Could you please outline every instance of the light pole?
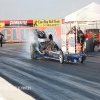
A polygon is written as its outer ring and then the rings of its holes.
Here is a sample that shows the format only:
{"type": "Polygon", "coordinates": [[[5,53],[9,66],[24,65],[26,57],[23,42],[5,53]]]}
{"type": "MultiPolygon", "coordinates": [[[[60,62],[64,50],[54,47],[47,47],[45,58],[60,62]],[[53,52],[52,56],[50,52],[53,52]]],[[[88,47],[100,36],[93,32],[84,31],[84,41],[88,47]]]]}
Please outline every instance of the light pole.
{"type": "Polygon", "coordinates": [[[18,9],[18,21],[19,19],[19,4],[18,7],[17,11],[18,9]]]}
{"type": "Polygon", "coordinates": [[[42,19],[42,29],[44,26],[44,19],[42,19]]]}

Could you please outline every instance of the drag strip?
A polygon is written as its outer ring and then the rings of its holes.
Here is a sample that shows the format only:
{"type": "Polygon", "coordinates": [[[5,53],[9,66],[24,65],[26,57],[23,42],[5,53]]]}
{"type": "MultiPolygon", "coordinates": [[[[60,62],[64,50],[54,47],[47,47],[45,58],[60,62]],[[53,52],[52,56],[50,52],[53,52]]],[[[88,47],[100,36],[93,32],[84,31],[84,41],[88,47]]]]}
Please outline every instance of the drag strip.
{"type": "MultiPolygon", "coordinates": [[[[34,97],[38,100],[99,100],[100,98],[100,70],[99,63],[88,63],[88,61],[87,61],[82,64],[64,63],[63,65],[58,62],[60,61],[57,61],[45,59],[31,60],[28,51],[23,49],[23,45],[19,44],[16,44],[16,46],[12,46],[11,44],[7,44],[11,46],[6,46],[1,49],[0,47],[0,76],[1,76],[10,82],[14,85],[20,86],[29,87],[29,90],[21,90],[34,97]]],[[[97,58],[93,58],[94,62],[96,59],[97,58]]]]}

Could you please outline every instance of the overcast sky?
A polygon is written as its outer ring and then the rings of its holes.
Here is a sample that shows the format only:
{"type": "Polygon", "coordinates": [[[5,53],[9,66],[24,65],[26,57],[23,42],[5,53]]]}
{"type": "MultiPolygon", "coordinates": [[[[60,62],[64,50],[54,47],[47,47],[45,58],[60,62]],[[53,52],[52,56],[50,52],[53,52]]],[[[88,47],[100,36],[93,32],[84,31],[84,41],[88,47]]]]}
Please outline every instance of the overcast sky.
{"type": "Polygon", "coordinates": [[[20,19],[24,20],[27,19],[25,20],[32,19],[42,19],[59,18],[63,18],[69,14],[70,14],[75,11],[84,7],[85,6],[86,6],[93,2],[100,4],[100,0],[0,0],[0,20],[22,20],[20,19]]]}

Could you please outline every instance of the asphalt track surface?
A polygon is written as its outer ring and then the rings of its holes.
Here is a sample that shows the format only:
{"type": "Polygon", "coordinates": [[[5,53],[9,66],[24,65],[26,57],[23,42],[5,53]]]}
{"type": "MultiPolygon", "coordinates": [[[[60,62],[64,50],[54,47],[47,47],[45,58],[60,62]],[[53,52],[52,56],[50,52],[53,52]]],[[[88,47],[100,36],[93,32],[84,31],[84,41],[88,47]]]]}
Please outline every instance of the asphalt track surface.
{"type": "Polygon", "coordinates": [[[15,86],[20,87],[30,87],[27,89],[20,89],[38,100],[100,100],[100,58],[99,56],[91,57],[87,57],[87,62],[86,60],[83,64],[77,63],[68,63],[60,64],[59,61],[51,60],[47,59],[43,59],[33,60],[31,59],[27,48],[29,47],[24,43],[17,43],[13,44],[4,44],[2,48],[0,46],[0,76],[4,78],[8,81],[15,86]]]}

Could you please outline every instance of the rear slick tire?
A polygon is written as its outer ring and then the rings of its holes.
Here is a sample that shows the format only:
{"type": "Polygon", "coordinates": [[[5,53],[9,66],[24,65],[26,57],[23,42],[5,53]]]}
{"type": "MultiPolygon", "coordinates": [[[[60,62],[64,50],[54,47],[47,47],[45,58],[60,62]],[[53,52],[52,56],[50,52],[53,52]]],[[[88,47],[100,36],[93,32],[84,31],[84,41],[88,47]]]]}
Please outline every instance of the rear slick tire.
{"type": "Polygon", "coordinates": [[[35,47],[32,43],[30,46],[30,53],[31,59],[36,59],[35,48],[35,47]]]}
{"type": "Polygon", "coordinates": [[[64,62],[64,56],[62,51],[60,51],[60,53],[59,60],[62,65],[64,62]]]}

